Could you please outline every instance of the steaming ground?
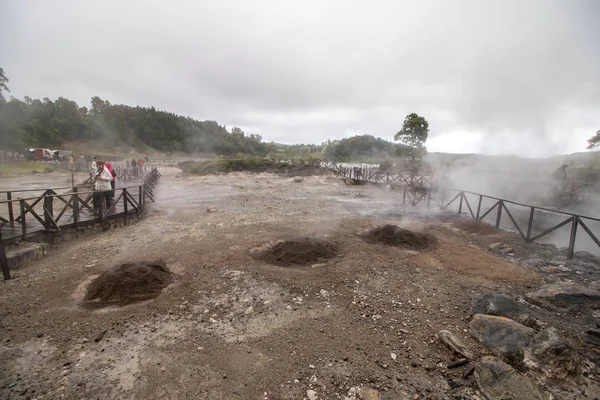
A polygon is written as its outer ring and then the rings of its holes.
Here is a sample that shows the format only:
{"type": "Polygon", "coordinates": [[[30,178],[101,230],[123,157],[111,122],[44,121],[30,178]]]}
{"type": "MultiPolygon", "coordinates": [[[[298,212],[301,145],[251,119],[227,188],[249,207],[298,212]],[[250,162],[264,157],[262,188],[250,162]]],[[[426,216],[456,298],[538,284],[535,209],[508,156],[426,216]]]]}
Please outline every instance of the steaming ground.
{"type": "MultiPolygon", "coordinates": [[[[182,175],[177,168],[162,168],[163,177],[156,190],[157,202],[146,218],[135,225],[52,247],[49,256],[23,269],[1,289],[0,398],[239,399],[302,399],[310,388],[322,399],[344,398],[356,386],[378,388],[382,399],[450,399],[458,393],[477,395],[472,388],[452,389],[448,382],[461,377],[465,368],[449,370],[444,366],[455,360],[454,355],[437,341],[436,332],[445,328],[461,338],[478,355],[486,350],[466,332],[471,298],[480,293],[503,292],[519,296],[543,283],[566,278],[585,283],[599,278],[595,263],[569,264],[562,255],[547,246],[525,245],[514,236],[433,214],[418,217],[401,208],[399,194],[374,188],[347,186],[332,177],[308,177],[301,183],[270,174],[193,177],[182,175]],[[86,285],[114,264],[161,259],[173,274],[173,281],[158,297],[122,307],[82,308],[86,285]],[[282,240],[304,237],[320,238],[335,246],[335,257],[312,265],[280,267],[254,256],[256,249],[268,249],[282,240]],[[436,236],[437,245],[421,250],[365,242],[360,235],[386,223],[436,236]],[[507,261],[488,250],[489,243],[504,242],[514,247],[515,256],[507,261]],[[543,272],[542,267],[557,264],[567,265],[554,275],[543,272]]],[[[559,391],[568,399],[599,396],[593,374],[582,383],[566,382],[559,391]]],[[[573,337],[579,333],[580,314],[558,316],[541,310],[541,317],[573,337]]]]}

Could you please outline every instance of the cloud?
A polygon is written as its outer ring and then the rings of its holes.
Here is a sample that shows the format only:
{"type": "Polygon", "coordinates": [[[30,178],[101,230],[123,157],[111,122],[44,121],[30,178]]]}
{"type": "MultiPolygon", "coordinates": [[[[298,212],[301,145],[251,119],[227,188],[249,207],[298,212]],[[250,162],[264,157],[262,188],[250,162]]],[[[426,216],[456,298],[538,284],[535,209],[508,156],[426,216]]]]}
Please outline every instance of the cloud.
{"type": "Polygon", "coordinates": [[[213,119],[228,126],[238,126],[271,140],[292,143],[322,142],[355,134],[371,134],[392,140],[407,113],[419,112],[431,122],[431,144],[435,150],[516,154],[540,156],[585,149],[586,141],[600,126],[600,52],[599,3],[593,0],[556,1],[542,0],[493,2],[485,0],[403,2],[382,0],[373,2],[325,1],[282,2],[274,0],[236,1],[108,1],[100,2],[23,0],[3,4],[0,20],[1,64],[11,80],[10,87],[15,97],[69,97],[85,105],[94,94],[116,103],[152,106],[201,119],[213,119]]]}

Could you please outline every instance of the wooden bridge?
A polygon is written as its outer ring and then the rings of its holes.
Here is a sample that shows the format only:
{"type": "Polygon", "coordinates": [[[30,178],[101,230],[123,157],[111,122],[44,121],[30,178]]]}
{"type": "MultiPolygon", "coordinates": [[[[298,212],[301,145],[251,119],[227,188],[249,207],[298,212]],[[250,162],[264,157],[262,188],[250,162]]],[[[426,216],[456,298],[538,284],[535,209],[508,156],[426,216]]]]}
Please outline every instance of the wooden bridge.
{"type": "MultiPolygon", "coordinates": [[[[95,192],[89,188],[72,187],[2,191],[0,195],[6,196],[6,200],[0,201],[0,261],[4,270],[4,246],[19,240],[25,240],[41,232],[58,232],[62,230],[142,213],[147,202],[154,202],[154,195],[153,190],[161,175],[156,168],[138,168],[134,171],[125,169],[117,172],[120,182],[130,183],[115,189],[113,203],[108,208],[103,198],[100,202],[98,210],[94,210],[93,201],[95,192]]],[[[9,271],[6,267],[5,280],[9,271]]]]}

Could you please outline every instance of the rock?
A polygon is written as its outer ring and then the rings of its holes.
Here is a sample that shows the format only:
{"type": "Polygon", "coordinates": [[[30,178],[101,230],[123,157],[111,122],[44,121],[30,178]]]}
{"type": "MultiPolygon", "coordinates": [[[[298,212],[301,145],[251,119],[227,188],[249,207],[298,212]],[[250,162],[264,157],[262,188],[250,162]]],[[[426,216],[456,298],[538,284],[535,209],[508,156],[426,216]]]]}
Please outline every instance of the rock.
{"type": "Polygon", "coordinates": [[[471,334],[491,350],[495,354],[511,364],[518,366],[522,366],[523,356],[523,351],[535,334],[534,330],[505,317],[476,314],[469,324],[471,334]]]}
{"type": "Polygon", "coordinates": [[[293,181],[297,183],[302,182],[304,178],[301,176],[294,176],[293,179],[293,181]]]}
{"type": "Polygon", "coordinates": [[[536,326],[535,322],[528,314],[524,307],[509,296],[504,294],[487,294],[476,297],[472,300],[472,305],[471,310],[472,314],[480,314],[500,316],[506,317],[517,321],[525,325],[534,327],[536,326]]]}
{"type": "Polygon", "coordinates": [[[317,393],[313,390],[307,390],[306,393],[307,398],[310,400],[317,400],[318,398],[317,393]]]}
{"type": "Polygon", "coordinates": [[[211,206],[207,208],[207,212],[212,213],[219,211],[217,210],[219,209],[215,206],[211,206]]]}
{"type": "Polygon", "coordinates": [[[600,292],[600,280],[599,280],[592,282],[588,287],[589,289],[600,292]]]}
{"type": "Polygon", "coordinates": [[[501,243],[494,243],[489,246],[489,249],[498,252],[502,254],[508,254],[513,252],[513,248],[505,244],[501,243]]]}
{"type": "Polygon", "coordinates": [[[549,397],[539,389],[535,382],[528,378],[519,374],[507,364],[495,357],[489,356],[485,356],[475,365],[475,380],[481,391],[488,400],[504,400],[508,399],[529,400],[545,400],[549,397]]]}
{"type": "Polygon", "coordinates": [[[551,327],[539,332],[530,342],[524,352],[524,364],[529,368],[542,373],[548,378],[563,379],[573,375],[579,375],[581,372],[581,362],[578,356],[575,346],[569,341],[562,337],[556,328],[551,327]]]}
{"type": "Polygon", "coordinates": [[[440,330],[438,334],[439,339],[448,347],[452,350],[468,359],[473,359],[474,356],[471,350],[470,350],[457,338],[453,334],[446,330],[440,330]]]}
{"type": "Polygon", "coordinates": [[[583,307],[600,308],[600,291],[586,288],[574,282],[561,282],[542,286],[539,290],[525,294],[528,301],[542,307],[557,310],[568,310],[583,307]]]}
{"type": "Polygon", "coordinates": [[[378,391],[374,389],[368,388],[362,388],[362,389],[359,394],[359,399],[364,400],[380,400],[380,396],[378,391]]]}
{"type": "Polygon", "coordinates": [[[582,337],[583,341],[589,344],[595,345],[596,346],[600,346],[600,337],[597,336],[592,334],[591,335],[589,331],[587,332],[585,332],[582,337]]]}
{"type": "Polygon", "coordinates": [[[253,313],[253,311],[254,311],[252,306],[251,306],[247,308],[244,313],[245,315],[249,315],[253,313]]]}

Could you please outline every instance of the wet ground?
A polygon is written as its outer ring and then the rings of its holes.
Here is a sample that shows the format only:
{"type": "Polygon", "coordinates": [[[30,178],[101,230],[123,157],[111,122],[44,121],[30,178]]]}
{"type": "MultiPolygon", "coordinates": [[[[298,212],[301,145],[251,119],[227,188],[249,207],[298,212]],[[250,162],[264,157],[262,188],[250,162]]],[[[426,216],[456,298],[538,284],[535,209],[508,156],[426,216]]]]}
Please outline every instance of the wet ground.
{"type": "MultiPolygon", "coordinates": [[[[473,232],[432,211],[420,214],[402,207],[400,194],[375,188],[345,185],[333,177],[314,176],[297,183],[292,178],[266,174],[250,175],[244,173],[199,177],[184,175],[176,168],[161,168],[163,176],[156,189],[157,203],[149,208],[147,217],[134,225],[51,247],[49,256],[16,272],[17,278],[0,287],[0,398],[142,399],[304,399],[310,389],[321,399],[351,398],[356,387],[377,388],[382,399],[427,399],[482,398],[468,380],[459,387],[449,384],[462,377],[466,367],[446,368],[457,357],[437,341],[436,332],[445,328],[461,338],[478,356],[488,351],[467,333],[471,297],[481,293],[502,292],[520,296],[545,282],[569,278],[584,283],[600,278],[592,260],[570,263],[555,249],[525,245],[508,233],[473,232]],[[122,307],[92,309],[81,306],[87,284],[104,271],[120,263],[161,259],[176,276],[159,297],[122,307]],[[277,241],[300,237],[318,237],[336,245],[336,256],[331,260],[307,266],[279,267],[252,257],[256,250],[276,245],[277,241]],[[423,251],[368,243],[359,237],[368,230],[388,223],[436,236],[439,246],[423,251]],[[502,256],[487,249],[493,242],[504,242],[514,247],[512,255],[502,256]],[[541,268],[561,264],[563,268],[547,273],[541,268]]],[[[582,381],[563,383],[565,399],[592,398],[598,390],[593,372],[582,381]]],[[[553,322],[565,335],[577,339],[581,315],[555,315],[548,312],[540,317],[553,322]]]]}

